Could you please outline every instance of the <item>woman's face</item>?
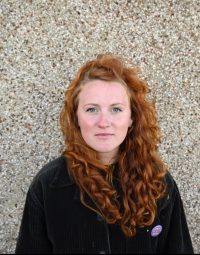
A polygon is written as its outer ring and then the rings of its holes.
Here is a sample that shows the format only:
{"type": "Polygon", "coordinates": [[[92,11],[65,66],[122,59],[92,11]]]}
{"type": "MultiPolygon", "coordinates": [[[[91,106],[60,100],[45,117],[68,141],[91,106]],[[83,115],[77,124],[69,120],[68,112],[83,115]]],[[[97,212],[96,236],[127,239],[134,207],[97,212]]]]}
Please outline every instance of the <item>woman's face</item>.
{"type": "Polygon", "coordinates": [[[116,155],[117,155],[118,149],[120,145],[124,140],[127,134],[128,128],[132,125],[130,104],[126,89],[121,83],[114,81],[111,82],[99,80],[90,81],[83,85],[81,92],[79,93],[78,100],[79,100],[77,113],[78,121],[82,136],[85,142],[93,149],[97,152],[100,159],[103,163],[109,164],[113,162],[116,155]]]}

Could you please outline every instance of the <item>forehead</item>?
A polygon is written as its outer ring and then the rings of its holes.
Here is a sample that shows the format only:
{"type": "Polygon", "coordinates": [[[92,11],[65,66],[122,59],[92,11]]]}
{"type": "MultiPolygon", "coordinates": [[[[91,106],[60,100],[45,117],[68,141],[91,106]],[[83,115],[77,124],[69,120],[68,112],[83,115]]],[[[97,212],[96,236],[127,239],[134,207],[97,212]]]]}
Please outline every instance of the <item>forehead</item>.
{"type": "Polygon", "coordinates": [[[124,84],[121,83],[117,81],[107,81],[97,80],[94,80],[87,82],[83,85],[79,94],[79,99],[80,103],[99,103],[106,103],[104,102],[111,103],[128,103],[129,101],[128,92],[127,94],[127,89],[124,84]]]}

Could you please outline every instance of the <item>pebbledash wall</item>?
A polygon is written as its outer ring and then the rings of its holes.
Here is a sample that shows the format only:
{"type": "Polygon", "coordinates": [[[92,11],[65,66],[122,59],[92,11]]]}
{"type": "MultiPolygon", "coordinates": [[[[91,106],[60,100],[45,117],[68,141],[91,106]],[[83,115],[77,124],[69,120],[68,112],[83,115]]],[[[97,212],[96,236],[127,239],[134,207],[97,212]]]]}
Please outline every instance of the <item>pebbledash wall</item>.
{"type": "Polygon", "coordinates": [[[200,65],[199,42],[199,18],[200,4],[198,0],[179,0],[175,1],[151,0],[112,0],[104,0],[100,1],[86,0],[0,0],[0,101],[1,106],[0,119],[0,225],[0,253],[14,253],[15,246],[27,190],[33,177],[41,168],[44,164],[60,155],[63,148],[63,140],[59,125],[59,114],[62,106],[64,91],[76,72],[83,63],[101,53],[110,52],[125,57],[131,65],[141,67],[141,77],[147,81],[152,90],[149,96],[155,101],[163,136],[160,152],[168,167],[177,182],[182,198],[194,247],[196,253],[200,252],[200,219],[199,215],[200,203],[199,190],[200,176],[199,172],[200,160],[199,134],[200,130],[199,99],[200,89],[198,81],[199,76],[198,71],[200,65]]]}

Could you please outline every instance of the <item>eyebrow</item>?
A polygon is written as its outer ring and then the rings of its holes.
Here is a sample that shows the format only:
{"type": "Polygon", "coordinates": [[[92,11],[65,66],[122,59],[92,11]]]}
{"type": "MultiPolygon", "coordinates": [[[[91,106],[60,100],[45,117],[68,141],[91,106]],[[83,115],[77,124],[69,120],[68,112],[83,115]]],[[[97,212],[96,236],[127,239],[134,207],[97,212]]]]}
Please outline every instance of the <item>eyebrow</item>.
{"type": "MultiPolygon", "coordinates": [[[[83,106],[91,105],[94,106],[99,106],[99,104],[92,103],[88,103],[83,106]]],[[[109,106],[123,105],[125,104],[122,103],[114,103],[109,106]]]]}

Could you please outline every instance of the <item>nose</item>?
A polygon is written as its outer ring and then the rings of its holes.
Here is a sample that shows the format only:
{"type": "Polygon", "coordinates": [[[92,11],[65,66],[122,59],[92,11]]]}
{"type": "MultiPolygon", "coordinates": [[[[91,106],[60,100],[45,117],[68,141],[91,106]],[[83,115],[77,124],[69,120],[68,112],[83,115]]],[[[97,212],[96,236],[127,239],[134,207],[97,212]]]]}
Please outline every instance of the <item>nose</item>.
{"type": "Polygon", "coordinates": [[[106,128],[110,126],[109,118],[108,118],[107,114],[103,113],[101,113],[98,120],[98,127],[101,128],[106,128]]]}

